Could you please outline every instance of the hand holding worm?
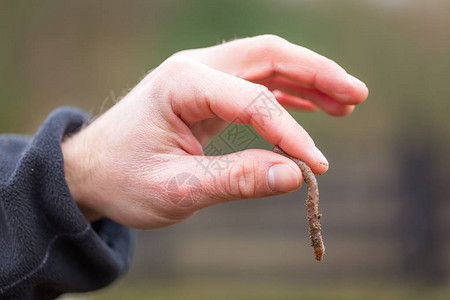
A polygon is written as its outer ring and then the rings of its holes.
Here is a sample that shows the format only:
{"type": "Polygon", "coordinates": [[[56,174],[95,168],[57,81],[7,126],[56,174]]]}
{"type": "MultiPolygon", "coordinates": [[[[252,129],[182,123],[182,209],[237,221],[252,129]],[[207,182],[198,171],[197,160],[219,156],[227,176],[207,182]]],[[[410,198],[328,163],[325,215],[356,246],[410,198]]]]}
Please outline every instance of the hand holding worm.
{"type": "Polygon", "coordinates": [[[285,107],[311,111],[319,108],[329,114],[342,116],[348,114],[367,97],[367,88],[334,62],[309,50],[275,36],[268,35],[237,40],[208,48],[181,51],[169,58],[149,74],[120,101],[79,132],[62,142],[66,178],[71,194],[85,216],[91,221],[108,218],[129,227],[151,229],[167,226],[183,221],[202,208],[230,201],[279,195],[298,189],[303,175],[293,161],[270,151],[250,149],[235,154],[221,155],[216,162],[227,162],[216,169],[208,168],[210,160],[204,156],[202,146],[231,122],[250,125],[269,143],[278,145],[290,154],[301,159],[318,175],[328,170],[326,159],[316,147],[313,140],[302,126],[286,111],[285,107]],[[270,115],[254,102],[262,94],[266,95],[264,102],[279,113],[270,115]]]}

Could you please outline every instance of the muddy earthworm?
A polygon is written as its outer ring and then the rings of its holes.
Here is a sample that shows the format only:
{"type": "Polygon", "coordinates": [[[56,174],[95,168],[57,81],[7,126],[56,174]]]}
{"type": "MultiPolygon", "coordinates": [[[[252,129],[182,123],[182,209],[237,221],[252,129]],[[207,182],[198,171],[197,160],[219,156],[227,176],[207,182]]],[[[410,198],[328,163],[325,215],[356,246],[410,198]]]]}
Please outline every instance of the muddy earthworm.
{"type": "Polygon", "coordinates": [[[304,180],[307,186],[308,194],[305,204],[307,212],[307,219],[308,223],[311,242],[311,246],[313,247],[315,257],[317,261],[322,261],[325,253],[325,248],[322,237],[321,232],[321,228],[320,219],[322,215],[318,212],[319,197],[319,193],[317,180],[314,174],[309,166],[304,162],[297,158],[290,156],[279,147],[274,145],[273,152],[280,154],[290,159],[298,165],[303,175],[304,180]]]}

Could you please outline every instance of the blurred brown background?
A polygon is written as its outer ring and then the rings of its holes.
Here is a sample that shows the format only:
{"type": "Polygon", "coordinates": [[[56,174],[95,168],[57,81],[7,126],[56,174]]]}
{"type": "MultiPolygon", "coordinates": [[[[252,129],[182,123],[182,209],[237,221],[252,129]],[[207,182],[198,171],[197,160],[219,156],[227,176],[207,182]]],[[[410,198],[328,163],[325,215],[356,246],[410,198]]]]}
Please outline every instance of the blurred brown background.
{"type": "Polygon", "coordinates": [[[126,278],[114,287],[89,295],[90,299],[403,299],[450,299],[449,275],[450,259],[450,213],[448,175],[449,164],[450,60],[450,2],[446,0],[382,0],[327,1],[323,0],[209,1],[67,1],[44,0],[40,1],[2,1],[0,5],[0,131],[32,134],[50,111],[61,105],[75,105],[97,115],[103,103],[108,107],[139,80],[145,73],[177,50],[213,45],[225,40],[267,33],[273,33],[327,56],[367,83],[370,90],[369,100],[358,108],[353,115],[342,119],[330,117],[321,112],[312,114],[292,113],[308,131],[331,162],[331,170],[320,178],[324,235],[328,255],[323,263],[315,263],[309,244],[303,204],[305,190],[276,198],[230,203],[205,209],[188,221],[166,229],[140,232],[134,264],[126,278]]]}

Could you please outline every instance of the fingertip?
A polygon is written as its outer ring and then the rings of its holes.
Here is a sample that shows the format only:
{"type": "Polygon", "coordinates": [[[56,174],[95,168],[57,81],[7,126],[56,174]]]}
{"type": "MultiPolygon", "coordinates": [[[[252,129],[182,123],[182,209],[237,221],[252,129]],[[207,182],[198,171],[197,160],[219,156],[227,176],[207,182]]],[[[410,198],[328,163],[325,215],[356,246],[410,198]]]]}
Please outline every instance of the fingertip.
{"type": "Polygon", "coordinates": [[[350,114],[354,111],[355,107],[354,105],[345,105],[341,107],[340,107],[337,109],[328,111],[329,114],[335,117],[342,117],[346,116],[350,114]]]}
{"type": "Polygon", "coordinates": [[[342,70],[323,70],[317,74],[315,86],[320,90],[338,101],[343,104],[352,105],[356,105],[362,103],[368,96],[368,88],[362,81],[351,75],[342,70]]]}
{"type": "Polygon", "coordinates": [[[346,107],[346,111],[345,114],[341,115],[344,116],[351,114],[355,109],[355,106],[353,105],[349,105],[346,107]]]}
{"type": "Polygon", "coordinates": [[[327,162],[319,161],[316,159],[314,159],[312,163],[308,163],[305,161],[307,164],[311,169],[314,174],[321,175],[327,172],[329,168],[329,163],[327,162]]]}
{"type": "Polygon", "coordinates": [[[368,98],[369,94],[369,90],[367,86],[360,87],[361,91],[360,92],[360,103],[365,101],[368,98]]]}
{"type": "Polygon", "coordinates": [[[369,92],[368,88],[367,88],[366,84],[359,79],[350,74],[346,74],[346,78],[348,86],[348,96],[346,100],[345,98],[345,103],[355,105],[359,104],[363,102],[367,99],[369,92]]]}
{"type": "Polygon", "coordinates": [[[327,172],[329,168],[329,164],[327,163],[319,162],[316,168],[311,170],[316,174],[321,175],[327,172]]]}
{"type": "MultiPolygon", "coordinates": [[[[291,162],[295,164],[300,171],[300,168],[295,161],[297,159],[302,161],[306,163],[311,169],[315,174],[323,174],[328,171],[329,165],[327,160],[320,150],[317,147],[313,146],[307,148],[303,148],[303,154],[298,154],[293,156],[287,152],[286,152],[280,147],[275,147],[273,151],[276,153],[286,157],[291,160],[291,162]]],[[[303,179],[303,175],[301,178],[303,179]]],[[[288,149],[288,147],[285,148],[288,149]]]]}
{"type": "Polygon", "coordinates": [[[316,147],[314,147],[313,154],[314,164],[311,166],[310,166],[314,173],[318,174],[322,174],[326,172],[328,170],[329,166],[328,160],[326,158],[320,150],[316,147]]]}

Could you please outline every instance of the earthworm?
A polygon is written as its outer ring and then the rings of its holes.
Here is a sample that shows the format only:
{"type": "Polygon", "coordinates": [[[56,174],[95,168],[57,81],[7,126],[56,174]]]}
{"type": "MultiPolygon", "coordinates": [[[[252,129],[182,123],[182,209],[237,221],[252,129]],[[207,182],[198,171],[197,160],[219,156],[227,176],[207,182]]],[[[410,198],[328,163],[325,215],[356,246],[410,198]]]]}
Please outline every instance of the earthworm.
{"type": "Polygon", "coordinates": [[[304,180],[307,186],[308,194],[305,204],[307,212],[307,219],[309,228],[309,232],[311,241],[311,245],[313,248],[315,257],[317,261],[322,261],[325,254],[325,248],[322,237],[321,232],[321,228],[320,219],[322,215],[318,212],[319,197],[319,193],[317,180],[314,174],[309,166],[304,162],[297,158],[293,157],[289,155],[285,152],[278,146],[274,146],[273,152],[280,154],[290,159],[298,165],[303,175],[304,180]]]}

